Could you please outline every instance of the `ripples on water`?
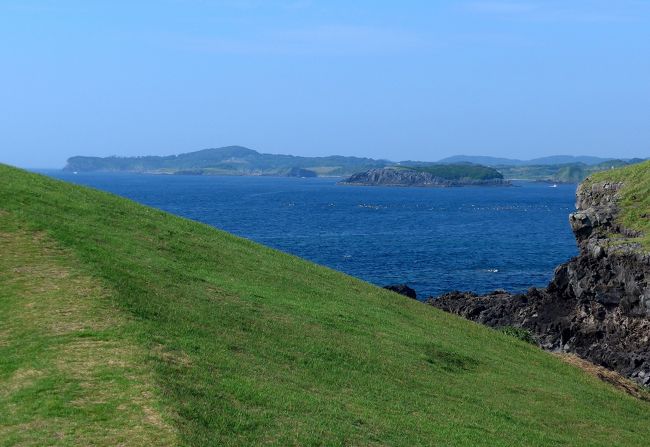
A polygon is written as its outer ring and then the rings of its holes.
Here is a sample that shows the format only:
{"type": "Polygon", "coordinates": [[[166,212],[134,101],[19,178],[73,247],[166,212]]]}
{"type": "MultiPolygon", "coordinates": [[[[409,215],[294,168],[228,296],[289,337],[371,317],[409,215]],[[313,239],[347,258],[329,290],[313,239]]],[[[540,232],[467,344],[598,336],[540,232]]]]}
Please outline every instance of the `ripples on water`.
{"type": "Polygon", "coordinates": [[[438,189],[338,186],[335,179],[310,179],[254,177],[162,176],[126,174],[78,174],[48,171],[48,175],[105,190],[169,212],[199,221],[330,267],[379,285],[405,282],[415,288],[420,296],[436,295],[452,290],[472,290],[480,293],[502,288],[520,292],[531,286],[544,286],[551,277],[555,266],[576,254],[576,246],[568,224],[568,214],[573,210],[575,185],[562,185],[550,189],[547,184],[518,183],[518,187],[504,188],[478,187],[438,189]]]}

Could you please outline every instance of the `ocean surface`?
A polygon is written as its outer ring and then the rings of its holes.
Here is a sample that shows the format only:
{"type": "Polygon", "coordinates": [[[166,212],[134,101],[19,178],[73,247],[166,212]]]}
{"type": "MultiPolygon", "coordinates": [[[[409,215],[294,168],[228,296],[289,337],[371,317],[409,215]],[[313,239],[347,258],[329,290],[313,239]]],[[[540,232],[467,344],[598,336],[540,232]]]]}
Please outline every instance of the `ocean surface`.
{"type": "Polygon", "coordinates": [[[552,276],[555,267],[577,253],[576,245],[568,224],[568,215],[574,208],[575,185],[559,185],[555,188],[543,183],[516,182],[516,187],[476,187],[435,189],[347,186],[335,185],[338,179],[318,178],[314,179],[257,177],[185,176],[91,173],[74,174],[58,171],[38,171],[57,178],[111,192],[154,207],[213,226],[332,268],[381,286],[393,283],[407,283],[417,291],[419,298],[455,290],[467,290],[482,293],[501,288],[511,291],[524,291],[531,286],[544,287],[552,276]]]}

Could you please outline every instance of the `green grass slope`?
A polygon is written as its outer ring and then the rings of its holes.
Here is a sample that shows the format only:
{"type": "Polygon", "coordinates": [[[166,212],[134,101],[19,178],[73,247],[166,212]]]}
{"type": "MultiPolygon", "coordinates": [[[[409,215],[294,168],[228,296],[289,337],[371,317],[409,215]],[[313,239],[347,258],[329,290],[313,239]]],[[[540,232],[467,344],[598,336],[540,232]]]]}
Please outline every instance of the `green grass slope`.
{"type": "Polygon", "coordinates": [[[589,182],[623,182],[623,186],[620,192],[621,198],[619,202],[620,210],[619,216],[620,222],[624,227],[635,231],[642,235],[634,240],[640,243],[646,249],[650,249],[650,207],[650,160],[641,163],[621,168],[608,171],[600,172],[589,177],[589,182]]]}
{"type": "Polygon", "coordinates": [[[83,273],[73,255],[60,247],[41,232],[26,231],[10,214],[0,212],[0,431],[0,445],[119,445],[126,446],[149,445],[174,445],[177,439],[168,414],[164,414],[153,375],[146,363],[147,352],[128,335],[128,318],[112,306],[109,290],[93,278],[83,273]]]}
{"type": "Polygon", "coordinates": [[[650,406],[521,341],[355,279],[206,226],[107,194],[0,165],[1,254],[0,273],[0,443],[34,445],[108,444],[111,436],[147,446],[152,427],[160,432],[160,445],[487,445],[646,445],[650,435],[650,406]],[[54,328],[64,315],[75,323],[62,332],[54,328]],[[35,313],[31,301],[43,311],[35,313]]]}

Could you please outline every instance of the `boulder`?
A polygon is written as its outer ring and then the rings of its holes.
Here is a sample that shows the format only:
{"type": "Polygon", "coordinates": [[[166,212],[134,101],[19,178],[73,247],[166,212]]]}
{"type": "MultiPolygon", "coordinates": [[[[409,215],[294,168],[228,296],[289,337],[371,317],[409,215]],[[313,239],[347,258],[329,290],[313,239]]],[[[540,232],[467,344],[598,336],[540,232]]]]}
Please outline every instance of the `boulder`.
{"type": "Polygon", "coordinates": [[[386,289],[408,297],[413,299],[417,299],[417,295],[415,290],[405,284],[394,284],[392,285],[388,285],[384,287],[386,289]]]}

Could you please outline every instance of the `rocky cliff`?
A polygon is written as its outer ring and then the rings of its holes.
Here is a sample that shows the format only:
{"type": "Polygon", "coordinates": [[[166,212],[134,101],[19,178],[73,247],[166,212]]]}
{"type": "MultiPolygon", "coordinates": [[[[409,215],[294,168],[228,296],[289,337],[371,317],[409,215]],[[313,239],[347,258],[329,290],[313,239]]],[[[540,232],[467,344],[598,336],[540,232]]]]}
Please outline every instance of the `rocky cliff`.
{"type": "MultiPolygon", "coordinates": [[[[650,385],[650,255],[639,241],[639,232],[622,226],[620,217],[623,191],[628,187],[625,182],[597,181],[588,179],[577,189],[577,211],[570,215],[569,221],[579,246],[579,255],[556,269],[553,279],[545,290],[530,289],[528,293],[515,295],[500,291],[483,297],[470,293],[455,292],[427,301],[431,305],[493,327],[513,326],[527,329],[535,336],[541,347],[552,351],[571,352],[592,362],[621,373],[646,386],[650,385]]],[[[626,197],[625,207],[636,205],[626,197]]],[[[645,163],[645,168],[650,179],[650,164],[645,163]]]]}
{"type": "Polygon", "coordinates": [[[381,186],[424,187],[436,187],[479,186],[509,186],[510,182],[502,178],[501,174],[490,168],[472,165],[463,166],[449,165],[437,166],[435,170],[429,169],[429,171],[411,168],[399,167],[392,167],[372,169],[354,174],[339,184],[348,185],[381,186]],[[477,176],[477,169],[490,169],[488,175],[481,171],[477,176]]]}

